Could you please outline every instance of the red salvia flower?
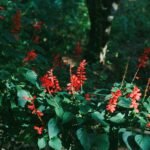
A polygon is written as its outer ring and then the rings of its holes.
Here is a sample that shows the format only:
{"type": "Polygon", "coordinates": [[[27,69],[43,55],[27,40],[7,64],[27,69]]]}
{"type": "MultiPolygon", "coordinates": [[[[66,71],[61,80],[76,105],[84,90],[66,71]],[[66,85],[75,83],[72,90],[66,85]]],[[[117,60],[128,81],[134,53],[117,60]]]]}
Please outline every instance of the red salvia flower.
{"type": "Polygon", "coordinates": [[[40,117],[44,115],[40,110],[36,110],[36,111],[37,116],[41,116],[40,117]]]}
{"type": "Polygon", "coordinates": [[[35,109],[35,105],[33,104],[31,104],[27,106],[29,110],[34,111],[35,109]]]}
{"type": "Polygon", "coordinates": [[[130,98],[131,98],[131,103],[130,107],[135,109],[136,112],[139,112],[138,107],[139,104],[136,102],[140,100],[142,94],[140,93],[140,89],[136,86],[134,86],[134,88],[132,92],[127,96],[130,98]]]}
{"type": "Polygon", "coordinates": [[[12,24],[13,22],[12,29],[12,33],[15,33],[16,34],[20,32],[21,26],[21,12],[19,9],[14,16],[12,18],[12,24]]]}
{"type": "Polygon", "coordinates": [[[81,85],[83,85],[85,81],[86,80],[87,80],[86,76],[85,67],[87,64],[86,60],[82,60],[84,61],[81,61],[78,68],[77,69],[77,76],[80,81],[81,85]]]}
{"type": "Polygon", "coordinates": [[[74,75],[71,75],[70,81],[71,80],[69,84],[67,84],[67,90],[68,90],[70,94],[74,94],[72,93],[79,91],[81,88],[81,83],[79,79],[76,75],[72,74],[74,75]]]}
{"type": "Polygon", "coordinates": [[[110,100],[109,101],[108,105],[106,106],[106,110],[110,112],[111,113],[113,113],[116,109],[118,99],[122,94],[121,90],[119,88],[116,92],[112,92],[111,95],[112,96],[110,100]]]}
{"type": "Polygon", "coordinates": [[[78,68],[77,69],[77,74],[72,74],[70,77],[70,82],[71,83],[67,84],[67,89],[69,92],[69,93],[73,94],[74,92],[78,92],[80,90],[84,83],[87,78],[86,77],[85,67],[87,63],[86,64],[86,60],[82,60],[84,61],[81,61],[78,68]]]}
{"type": "Polygon", "coordinates": [[[42,86],[46,88],[47,92],[51,94],[55,93],[59,91],[61,91],[61,89],[59,85],[59,81],[57,80],[56,76],[53,75],[53,69],[51,69],[51,70],[47,72],[44,76],[40,78],[40,80],[42,84],[42,86]]]}
{"type": "Polygon", "coordinates": [[[44,128],[45,127],[42,127],[34,126],[34,131],[35,129],[40,136],[43,132],[44,128]]]}
{"type": "Polygon", "coordinates": [[[149,59],[150,53],[150,48],[146,48],[144,51],[144,53],[140,56],[138,61],[139,61],[138,67],[141,68],[142,67],[143,69],[146,65],[149,59]]]}
{"type": "Polygon", "coordinates": [[[32,50],[28,52],[27,55],[23,60],[23,62],[26,62],[34,60],[37,56],[37,52],[36,54],[35,50],[32,50]]]}

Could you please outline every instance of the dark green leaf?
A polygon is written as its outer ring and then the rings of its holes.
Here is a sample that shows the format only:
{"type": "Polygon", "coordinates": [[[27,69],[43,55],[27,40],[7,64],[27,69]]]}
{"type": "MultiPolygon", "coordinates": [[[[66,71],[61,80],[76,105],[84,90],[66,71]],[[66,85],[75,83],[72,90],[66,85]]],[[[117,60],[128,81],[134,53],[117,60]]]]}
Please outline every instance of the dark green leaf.
{"type": "Polygon", "coordinates": [[[18,101],[19,106],[24,107],[27,102],[28,101],[24,98],[26,97],[30,97],[30,95],[28,91],[22,89],[18,89],[17,91],[18,101]]]}
{"type": "Polygon", "coordinates": [[[119,101],[117,105],[124,108],[130,108],[131,102],[132,101],[128,98],[121,97],[120,96],[119,101]]]}
{"type": "Polygon", "coordinates": [[[68,122],[73,118],[73,114],[69,112],[65,112],[63,115],[63,123],[67,123],[68,122]]]}
{"type": "Polygon", "coordinates": [[[104,112],[100,113],[101,112],[95,112],[91,114],[92,118],[102,124],[102,125],[107,126],[108,125],[104,120],[104,112]]]}
{"type": "Polygon", "coordinates": [[[33,84],[36,84],[37,79],[37,75],[34,71],[30,70],[28,70],[24,75],[26,79],[27,80],[33,84]]]}
{"type": "Polygon", "coordinates": [[[135,136],[135,140],[137,144],[137,146],[138,144],[141,149],[142,150],[150,150],[150,136],[148,135],[137,135],[135,136]]]}
{"type": "Polygon", "coordinates": [[[117,123],[121,123],[125,121],[124,115],[125,117],[125,115],[121,113],[119,113],[109,119],[111,122],[117,123]]]}
{"type": "Polygon", "coordinates": [[[40,138],[38,138],[38,145],[39,149],[42,149],[46,147],[46,141],[44,137],[40,138]]]}
{"type": "Polygon", "coordinates": [[[84,149],[85,150],[90,150],[91,146],[91,144],[89,136],[86,130],[82,128],[81,128],[79,129],[78,129],[76,133],[77,135],[77,137],[84,149]]]}
{"type": "Polygon", "coordinates": [[[53,118],[49,120],[48,125],[48,132],[50,139],[57,136],[60,131],[57,125],[57,122],[55,118],[53,118]]]}
{"type": "Polygon", "coordinates": [[[62,144],[61,140],[57,137],[52,137],[54,138],[51,138],[49,142],[49,146],[53,148],[55,150],[62,150],[62,144]]]}

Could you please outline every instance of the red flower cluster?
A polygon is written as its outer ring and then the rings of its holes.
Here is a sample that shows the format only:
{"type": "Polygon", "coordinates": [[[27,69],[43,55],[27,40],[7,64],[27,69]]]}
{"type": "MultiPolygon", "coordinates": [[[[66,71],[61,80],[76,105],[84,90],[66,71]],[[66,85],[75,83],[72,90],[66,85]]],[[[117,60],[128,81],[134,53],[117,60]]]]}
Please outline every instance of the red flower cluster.
{"type": "Polygon", "coordinates": [[[109,101],[108,105],[106,106],[106,110],[110,112],[111,113],[113,113],[116,109],[118,99],[122,94],[121,90],[119,88],[116,92],[112,92],[111,94],[112,96],[110,100],[109,101]]]}
{"type": "Polygon", "coordinates": [[[15,33],[16,34],[20,32],[21,26],[21,12],[19,9],[14,16],[12,18],[13,25],[12,26],[12,33],[15,33]]]}
{"type": "Polygon", "coordinates": [[[138,67],[141,67],[139,68],[143,67],[143,69],[146,65],[148,60],[149,60],[150,52],[150,48],[146,48],[144,51],[144,53],[140,56],[138,61],[139,61],[138,67]]]}
{"type": "Polygon", "coordinates": [[[36,52],[34,51],[36,50],[32,50],[28,52],[27,55],[23,60],[23,62],[26,62],[34,60],[37,56],[36,52]]]}
{"type": "Polygon", "coordinates": [[[51,70],[47,72],[44,76],[40,78],[40,80],[42,84],[42,86],[46,88],[47,92],[51,94],[55,93],[59,91],[61,91],[61,89],[59,85],[59,81],[57,80],[56,76],[53,75],[53,69],[51,69],[51,70]]]}
{"type": "Polygon", "coordinates": [[[134,86],[134,88],[132,92],[127,96],[130,98],[131,98],[131,103],[130,107],[135,109],[136,112],[139,112],[138,107],[139,103],[138,105],[137,101],[140,100],[142,94],[140,93],[140,89],[138,87],[134,86]]]}
{"type": "Polygon", "coordinates": [[[86,60],[83,60],[80,64],[78,68],[77,69],[77,76],[80,81],[80,83],[82,86],[87,79],[86,76],[85,67],[87,64],[86,60]]]}
{"type": "Polygon", "coordinates": [[[28,98],[26,99],[30,101],[30,104],[26,107],[28,107],[28,109],[32,111],[32,114],[35,114],[39,117],[43,116],[44,114],[40,111],[37,109],[36,108],[34,102],[35,98],[36,99],[35,95],[33,98],[28,98]]]}
{"type": "Polygon", "coordinates": [[[150,123],[149,121],[146,125],[146,127],[150,128],[150,123]]]}
{"type": "Polygon", "coordinates": [[[44,128],[45,127],[40,126],[42,127],[34,126],[34,131],[35,129],[40,136],[43,132],[44,128]]]}
{"type": "Polygon", "coordinates": [[[82,54],[82,50],[80,42],[77,42],[76,46],[74,52],[75,50],[75,55],[80,56],[82,54]]]}
{"type": "MultiPolygon", "coordinates": [[[[28,108],[28,109],[32,111],[32,114],[38,115],[37,116],[42,123],[43,123],[42,118],[40,118],[44,115],[40,110],[36,109],[34,102],[36,98],[36,96],[32,97],[34,98],[26,97],[23,98],[27,100],[31,103],[27,106],[28,108]]],[[[35,129],[40,136],[43,132],[44,128],[45,127],[41,126],[43,127],[34,126],[34,131],[35,129]]]]}
{"type": "Polygon", "coordinates": [[[70,82],[71,83],[67,84],[67,89],[69,92],[69,93],[73,94],[75,92],[79,91],[87,78],[86,77],[85,67],[87,63],[86,64],[86,60],[82,60],[84,61],[80,62],[79,67],[77,69],[77,75],[73,74],[72,74],[70,78],[70,82]]]}
{"type": "Polygon", "coordinates": [[[40,30],[42,27],[43,22],[39,21],[40,22],[36,22],[33,26],[34,29],[36,30],[40,30]]]}

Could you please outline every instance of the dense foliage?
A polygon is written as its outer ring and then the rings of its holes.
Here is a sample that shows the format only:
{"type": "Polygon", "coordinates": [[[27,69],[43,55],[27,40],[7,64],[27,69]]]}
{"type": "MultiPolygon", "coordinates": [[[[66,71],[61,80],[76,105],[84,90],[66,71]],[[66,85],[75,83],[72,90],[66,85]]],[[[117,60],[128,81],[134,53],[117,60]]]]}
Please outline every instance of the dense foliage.
{"type": "MultiPolygon", "coordinates": [[[[148,32],[149,20],[141,28],[136,27],[129,31],[124,30],[128,28],[123,28],[125,35],[120,26],[126,22],[118,20],[126,20],[132,16],[118,16],[125,15],[126,9],[130,12],[136,6],[140,12],[135,11],[141,15],[139,22],[143,22],[141,11],[144,13],[145,19],[149,16],[146,8],[149,2],[145,0],[143,4],[136,2],[128,6],[131,2],[126,2],[122,7],[125,12],[119,11],[112,25],[112,32],[108,45],[110,50],[107,55],[105,63],[103,65],[98,62],[91,64],[80,56],[84,56],[85,46],[88,40],[87,35],[89,24],[86,5],[83,0],[75,1],[71,0],[70,2],[45,0],[46,1],[38,0],[27,1],[21,0],[1,0],[0,3],[0,96],[0,116],[2,135],[0,146],[8,149],[12,149],[14,145],[10,145],[10,141],[17,141],[24,145],[28,143],[30,149],[47,149],[51,148],[57,150],[70,149],[75,150],[80,149],[91,150],[99,150],[118,149],[118,147],[125,147],[132,150],[137,149],[147,150],[150,149],[150,99],[149,92],[150,88],[149,65],[150,50],[149,45],[148,32]],[[127,37],[132,42],[131,38],[135,39],[137,34],[139,33],[139,29],[145,31],[142,43],[139,47],[137,45],[137,51],[135,55],[124,51],[124,45],[127,37]],[[128,32],[132,32],[129,37],[128,32]]],[[[133,22],[127,23],[124,26],[128,25],[134,27],[136,20],[132,19],[133,22]]],[[[133,14],[133,18],[137,15],[133,14]]]]}

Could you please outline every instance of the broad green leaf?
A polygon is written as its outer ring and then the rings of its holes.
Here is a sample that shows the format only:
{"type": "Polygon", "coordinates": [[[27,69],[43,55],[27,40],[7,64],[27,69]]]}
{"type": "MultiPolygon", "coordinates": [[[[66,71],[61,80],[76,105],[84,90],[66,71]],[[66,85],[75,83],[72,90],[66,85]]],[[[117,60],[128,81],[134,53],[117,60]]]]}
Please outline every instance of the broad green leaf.
{"type": "Polygon", "coordinates": [[[26,79],[27,80],[33,84],[36,84],[37,79],[37,75],[34,71],[30,70],[28,70],[24,75],[26,79]]]}
{"type": "Polygon", "coordinates": [[[51,106],[56,107],[58,107],[56,102],[55,102],[53,98],[46,98],[47,103],[51,106]]]}
{"type": "Polygon", "coordinates": [[[77,135],[77,137],[84,149],[85,150],[90,150],[91,146],[90,138],[86,130],[82,128],[78,129],[76,133],[77,135]]]}
{"type": "Polygon", "coordinates": [[[102,124],[102,125],[107,126],[108,125],[104,120],[104,112],[100,113],[101,112],[95,112],[91,114],[92,118],[102,124]]]}
{"type": "Polygon", "coordinates": [[[46,141],[44,137],[40,138],[38,138],[38,145],[39,149],[42,149],[46,147],[46,141]]]}
{"type": "Polygon", "coordinates": [[[137,144],[137,146],[138,144],[141,149],[142,150],[150,150],[150,136],[148,135],[137,135],[135,136],[135,140],[137,144]]]}
{"type": "Polygon", "coordinates": [[[57,125],[57,122],[55,118],[53,118],[49,120],[48,125],[48,131],[49,137],[50,139],[57,136],[60,131],[57,125]]]}
{"type": "Polygon", "coordinates": [[[133,133],[129,131],[125,131],[122,135],[122,138],[124,142],[129,150],[132,150],[132,148],[128,141],[128,138],[133,135],[133,133]]]}
{"type": "Polygon", "coordinates": [[[125,115],[121,113],[119,113],[109,119],[111,122],[117,123],[121,123],[125,121],[124,115],[125,117],[125,115]]]}
{"type": "Polygon", "coordinates": [[[30,97],[30,96],[29,92],[20,88],[17,89],[18,102],[19,106],[24,107],[27,102],[28,101],[24,98],[26,97],[30,97]]]}
{"type": "Polygon", "coordinates": [[[117,105],[124,108],[130,108],[131,102],[132,101],[128,98],[121,97],[120,96],[119,101],[117,105]]]}
{"type": "Polygon", "coordinates": [[[49,146],[53,148],[55,150],[62,150],[62,143],[60,139],[56,136],[56,137],[51,138],[49,142],[49,146]]]}
{"type": "Polygon", "coordinates": [[[101,134],[99,135],[94,137],[95,139],[94,144],[95,146],[93,147],[96,147],[96,150],[108,150],[109,148],[109,136],[106,134],[101,134]]]}
{"type": "Polygon", "coordinates": [[[64,112],[62,108],[63,107],[55,107],[55,112],[58,117],[62,119],[63,117],[64,112]]]}
{"type": "Polygon", "coordinates": [[[73,118],[73,114],[69,112],[64,112],[63,117],[63,123],[67,123],[68,122],[73,118]]]}

